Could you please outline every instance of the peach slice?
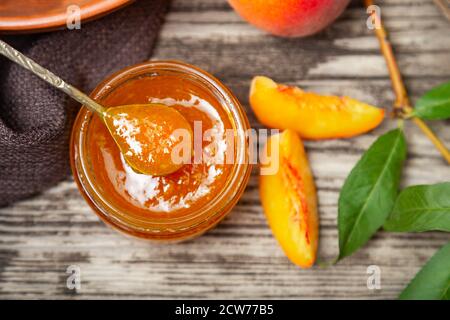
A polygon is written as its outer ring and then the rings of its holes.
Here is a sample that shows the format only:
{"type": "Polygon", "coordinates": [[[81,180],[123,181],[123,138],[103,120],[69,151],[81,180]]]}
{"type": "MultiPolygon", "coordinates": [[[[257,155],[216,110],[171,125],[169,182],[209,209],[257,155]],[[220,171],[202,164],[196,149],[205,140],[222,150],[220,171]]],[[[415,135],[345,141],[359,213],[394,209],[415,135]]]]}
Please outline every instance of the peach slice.
{"type": "Polygon", "coordinates": [[[250,92],[250,104],[260,122],[269,127],[295,130],[304,139],[321,139],[350,137],[364,133],[378,126],[384,118],[384,110],[358,101],[349,97],[325,96],[302,91],[299,87],[291,87],[276,83],[267,77],[257,76],[252,81],[250,92]]]}
{"type": "Polygon", "coordinates": [[[260,197],[269,224],[275,237],[290,260],[295,264],[304,268],[310,268],[315,262],[318,243],[318,219],[316,189],[302,141],[294,131],[286,130],[282,133],[274,135],[269,138],[262,161],[260,180],[260,197]],[[268,174],[264,174],[264,168],[279,168],[268,174]]]}

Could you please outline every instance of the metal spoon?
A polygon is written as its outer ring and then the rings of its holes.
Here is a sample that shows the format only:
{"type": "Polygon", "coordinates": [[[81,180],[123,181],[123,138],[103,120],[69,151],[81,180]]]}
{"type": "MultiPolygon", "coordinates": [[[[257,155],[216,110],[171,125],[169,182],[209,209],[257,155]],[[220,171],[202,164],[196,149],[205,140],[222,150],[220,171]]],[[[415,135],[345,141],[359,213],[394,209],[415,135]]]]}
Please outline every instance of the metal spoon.
{"type": "Polygon", "coordinates": [[[128,164],[137,172],[152,175],[167,175],[179,169],[184,163],[172,158],[170,152],[177,142],[190,143],[187,149],[192,149],[192,133],[191,126],[181,113],[175,109],[161,104],[137,104],[106,108],[73,86],[69,84],[45,68],[41,66],[0,39],[0,53],[12,61],[33,73],[56,88],[62,91],[101,117],[119,148],[128,164]],[[185,130],[186,135],[180,136],[177,140],[172,134],[175,129],[185,130]]]}

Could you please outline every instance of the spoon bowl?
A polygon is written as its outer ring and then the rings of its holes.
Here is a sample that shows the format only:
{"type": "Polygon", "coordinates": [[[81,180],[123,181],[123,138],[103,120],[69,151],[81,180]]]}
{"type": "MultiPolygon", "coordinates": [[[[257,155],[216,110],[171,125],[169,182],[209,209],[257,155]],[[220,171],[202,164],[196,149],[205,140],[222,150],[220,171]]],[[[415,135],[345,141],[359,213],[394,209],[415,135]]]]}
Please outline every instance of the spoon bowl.
{"type": "Polygon", "coordinates": [[[178,170],[191,159],[192,147],[192,131],[191,126],[184,116],[174,108],[166,106],[162,104],[136,104],[113,107],[106,109],[103,116],[104,122],[119,148],[125,160],[136,172],[141,173],[160,176],[172,173],[178,170]]]}

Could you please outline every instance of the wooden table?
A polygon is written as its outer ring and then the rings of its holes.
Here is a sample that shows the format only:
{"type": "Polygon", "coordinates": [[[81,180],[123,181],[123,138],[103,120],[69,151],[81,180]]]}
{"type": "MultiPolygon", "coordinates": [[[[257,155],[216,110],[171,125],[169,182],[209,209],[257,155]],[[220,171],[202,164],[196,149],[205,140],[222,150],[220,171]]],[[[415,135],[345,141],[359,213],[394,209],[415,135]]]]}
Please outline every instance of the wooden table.
{"type": "MultiPolygon", "coordinates": [[[[281,298],[395,298],[430,256],[450,238],[448,234],[435,232],[419,234],[395,234],[380,232],[362,250],[333,267],[301,270],[290,263],[280,249],[267,226],[259,200],[256,169],[244,195],[228,217],[216,229],[192,241],[174,245],[157,245],[126,238],[109,229],[96,218],[79,194],[73,180],[61,183],[43,194],[0,210],[0,298],[260,298],[264,299],[281,298]],[[68,290],[66,269],[71,264],[81,268],[81,291],[68,290]],[[381,269],[381,290],[369,290],[366,286],[368,265],[378,265],[381,269]]],[[[377,39],[366,26],[367,15],[360,2],[353,2],[337,22],[316,36],[304,39],[283,39],[270,36],[245,23],[230,9],[225,0],[175,0],[169,13],[154,54],[154,59],[180,59],[202,67],[219,77],[233,90],[244,105],[253,127],[260,127],[248,105],[249,82],[254,75],[266,75],[278,81],[297,85],[309,90],[350,96],[389,109],[394,99],[384,60],[380,54],[377,39]]],[[[450,51],[449,24],[431,0],[380,0],[382,17],[390,33],[400,67],[413,100],[433,86],[450,79],[450,51]]],[[[339,191],[346,176],[363,151],[377,136],[396,124],[386,121],[382,126],[369,134],[352,139],[306,143],[318,190],[321,225],[319,259],[330,260],[337,255],[337,202],[339,191]]],[[[408,124],[409,157],[402,181],[403,185],[450,181],[450,169],[431,144],[412,124],[408,124]]],[[[436,132],[450,145],[449,121],[432,123],[436,132]]]]}

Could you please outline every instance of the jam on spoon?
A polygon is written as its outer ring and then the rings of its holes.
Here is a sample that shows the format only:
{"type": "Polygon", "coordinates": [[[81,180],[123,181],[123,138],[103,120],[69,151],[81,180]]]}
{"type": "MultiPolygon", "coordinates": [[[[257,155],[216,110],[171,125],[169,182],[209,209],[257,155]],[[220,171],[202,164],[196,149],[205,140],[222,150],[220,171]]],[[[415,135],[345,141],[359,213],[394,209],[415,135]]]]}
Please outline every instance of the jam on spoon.
{"type": "Polygon", "coordinates": [[[190,152],[192,149],[192,130],[190,124],[180,112],[173,108],[160,104],[135,104],[108,108],[103,115],[105,123],[116,143],[119,147],[126,161],[135,171],[151,175],[166,175],[175,172],[183,166],[190,157],[185,158],[186,154],[178,154],[176,146],[187,147],[190,152]]]}
{"type": "Polygon", "coordinates": [[[192,150],[192,130],[187,120],[176,109],[160,104],[146,104],[126,105],[108,108],[104,107],[80,91],[7,44],[0,40],[0,53],[12,61],[33,73],[82,104],[102,118],[127,163],[137,172],[149,175],[163,176],[172,173],[181,168],[188,159],[185,155],[172,156],[174,149],[183,144],[183,150],[192,150]],[[180,135],[174,133],[180,129],[180,135]]]}

